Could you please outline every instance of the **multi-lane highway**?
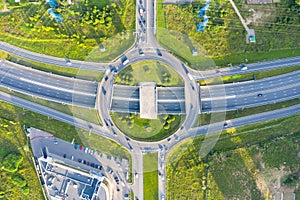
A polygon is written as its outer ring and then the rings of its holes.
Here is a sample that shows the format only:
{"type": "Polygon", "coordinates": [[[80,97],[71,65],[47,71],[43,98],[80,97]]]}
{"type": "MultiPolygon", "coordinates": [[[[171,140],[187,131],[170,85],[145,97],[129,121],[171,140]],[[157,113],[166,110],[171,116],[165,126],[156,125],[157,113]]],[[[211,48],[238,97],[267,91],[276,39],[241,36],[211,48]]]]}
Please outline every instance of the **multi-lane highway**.
{"type": "Polygon", "coordinates": [[[235,83],[217,85],[203,86],[200,87],[200,91],[202,112],[216,112],[240,109],[250,107],[255,107],[257,106],[275,103],[291,99],[300,98],[300,85],[299,81],[300,75],[300,70],[294,72],[268,78],[257,80],[235,83]],[[224,108],[224,104],[220,105],[223,100],[226,104],[224,108]],[[218,91],[225,90],[225,93],[223,94],[218,91]]]}
{"type": "MultiPolygon", "coordinates": [[[[202,86],[200,88],[200,94],[201,112],[222,112],[230,110],[235,110],[249,107],[253,107],[280,102],[283,101],[300,97],[300,84],[298,80],[300,77],[300,70],[282,75],[263,79],[236,83],[202,86]]],[[[172,114],[181,114],[185,113],[185,95],[183,87],[157,87],[157,97],[158,113],[163,114],[167,113],[172,114]]],[[[132,86],[114,85],[112,104],[112,111],[118,112],[139,113],[139,86],[132,86]]]]}
{"type": "Polygon", "coordinates": [[[97,83],[74,78],[70,78],[49,73],[44,72],[26,67],[7,61],[1,60],[0,65],[1,65],[0,72],[0,86],[16,91],[40,98],[65,104],[95,108],[95,103],[97,87],[97,83]]]}
{"type": "Polygon", "coordinates": [[[299,57],[295,57],[280,59],[269,61],[246,64],[242,66],[236,66],[228,68],[223,68],[218,70],[202,71],[198,71],[190,69],[190,71],[193,77],[198,80],[206,79],[211,78],[217,78],[223,76],[227,76],[236,74],[240,74],[259,71],[265,70],[269,70],[273,69],[286,67],[293,66],[300,66],[300,57],[298,56],[299,57]],[[245,65],[247,68],[246,70],[242,70],[242,69],[245,65]]]}

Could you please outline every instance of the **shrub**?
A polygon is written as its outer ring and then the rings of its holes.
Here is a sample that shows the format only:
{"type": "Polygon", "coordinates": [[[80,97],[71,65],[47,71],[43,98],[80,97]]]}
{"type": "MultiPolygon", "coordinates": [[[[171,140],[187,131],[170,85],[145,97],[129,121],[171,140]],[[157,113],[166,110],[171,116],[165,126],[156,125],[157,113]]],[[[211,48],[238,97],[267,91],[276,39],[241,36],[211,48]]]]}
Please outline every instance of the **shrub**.
{"type": "Polygon", "coordinates": [[[3,160],[2,165],[4,170],[10,172],[15,172],[19,169],[18,168],[22,162],[23,161],[23,157],[19,154],[15,153],[11,153],[7,155],[3,160]]]}
{"type": "Polygon", "coordinates": [[[19,187],[21,188],[26,186],[27,182],[26,181],[23,177],[18,174],[14,174],[12,177],[12,180],[13,184],[14,184],[19,187]]]}
{"type": "Polygon", "coordinates": [[[28,195],[30,191],[28,187],[27,186],[22,188],[22,192],[24,195],[28,195]]]}

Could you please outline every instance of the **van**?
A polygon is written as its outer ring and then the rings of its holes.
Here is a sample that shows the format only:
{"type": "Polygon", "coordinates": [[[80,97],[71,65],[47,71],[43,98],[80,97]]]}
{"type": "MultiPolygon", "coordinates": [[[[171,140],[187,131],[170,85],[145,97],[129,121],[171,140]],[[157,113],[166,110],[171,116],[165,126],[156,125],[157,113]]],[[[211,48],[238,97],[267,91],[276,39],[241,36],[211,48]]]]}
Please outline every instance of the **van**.
{"type": "Polygon", "coordinates": [[[129,63],[129,61],[125,55],[123,57],[122,55],[121,61],[123,65],[125,65],[129,63]]]}

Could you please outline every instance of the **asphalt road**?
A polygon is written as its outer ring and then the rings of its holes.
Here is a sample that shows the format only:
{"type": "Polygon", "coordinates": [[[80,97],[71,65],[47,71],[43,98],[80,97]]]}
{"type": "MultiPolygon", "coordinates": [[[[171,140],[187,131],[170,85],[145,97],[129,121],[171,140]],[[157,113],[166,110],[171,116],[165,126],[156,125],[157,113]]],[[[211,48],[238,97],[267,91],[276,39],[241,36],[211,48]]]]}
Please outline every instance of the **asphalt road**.
{"type": "Polygon", "coordinates": [[[95,104],[96,95],[97,89],[97,83],[95,82],[87,81],[74,78],[69,78],[44,72],[26,67],[7,61],[1,61],[0,76],[0,85],[7,88],[18,92],[48,100],[57,102],[65,104],[69,104],[79,106],[94,108],[95,104]]]}
{"type": "Polygon", "coordinates": [[[202,112],[216,112],[240,109],[244,108],[253,107],[269,104],[275,103],[291,99],[300,98],[300,82],[299,84],[300,71],[296,71],[291,73],[259,80],[236,83],[226,84],[221,85],[201,86],[200,91],[202,112]],[[220,92],[221,90],[226,92],[220,92]]]}
{"type": "Polygon", "coordinates": [[[245,64],[245,66],[249,69],[245,70],[241,70],[241,66],[236,66],[229,68],[223,68],[218,70],[204,71],[198,71],[190,69],[190,72],[194,78],[198,80],[212,78],[217,78],[223,76],[233,75],[236,74],[240,74],[259,71],[279,68],[291,66],[295,66],[300,65],[300,57],[290,57],[292,58],[288,58],[275,60],[263,62],[259,62],[250,64],[245,64]]]}
{"type": "Polygon", "coordinates": [[[20,57],[35,61],[53,65],[74,68],[97,71],[105,71],[109,63],[99,63],[84,61],[74,60],[70,60],[72,64],[71,65],[67,64],[66,59],[67,58],[60,58],[46,55],[33,52],[14,46],[4,42],[0,42],[0,50],[2,50],[20,57]]]}

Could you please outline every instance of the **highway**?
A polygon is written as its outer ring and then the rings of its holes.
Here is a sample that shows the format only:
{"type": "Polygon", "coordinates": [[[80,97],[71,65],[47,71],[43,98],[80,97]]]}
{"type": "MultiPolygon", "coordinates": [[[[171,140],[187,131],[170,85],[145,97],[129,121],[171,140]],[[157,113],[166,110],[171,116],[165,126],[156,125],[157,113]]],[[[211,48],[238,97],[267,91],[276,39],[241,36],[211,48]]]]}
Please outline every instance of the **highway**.
{"type": "Polygon", "coordinates": [[[241,74],[258,71],[267,70],[292,66],[300,66],[300,56],[296,57],[295,57],[280,59],[269,61],[253,63],[244,65],[247,66],[247,70],[241,70],[241,66],[236,66],[228,68],[222,68],[218,70],[202,71],[198,71],[191,69],[190,68],[190,72],[195,79],[198,80],[213,78],[217,78],[223,76],[227,76],[237,74],[241,74]]]}
{"type": "Polygon", "coordinates": [[[251,107],[255,107],[263,105],[275,103],[300,97],[300,85],[299,81],[300,74],[300,70],[294,72],[285,74],[278,76],[271,77],[259,80],[234,83],[218,85],[202,86],[200,87],[200,91],[202,112],[217,112],[224,111],[241,109],[251,107]],[[223,100],[226,104],[226,108],[223,105],[219,106],[219,105],[223,100]],[[219,90],[225,90],[225,95],[220,94],[219,90]]]}
{"type": "Polygon", "coordinates": [[[87,81],[74,78],[70,78],[49,73],[44,72],[26,67],[7,61],[2,60],[0,64],[1,64],[0,73],[0,84],[1,86],[18,92],[48,100],[66,104],[93,108],[95,107],[95,103],[97,88],[97,83],[95,82],[87,81]]]}

